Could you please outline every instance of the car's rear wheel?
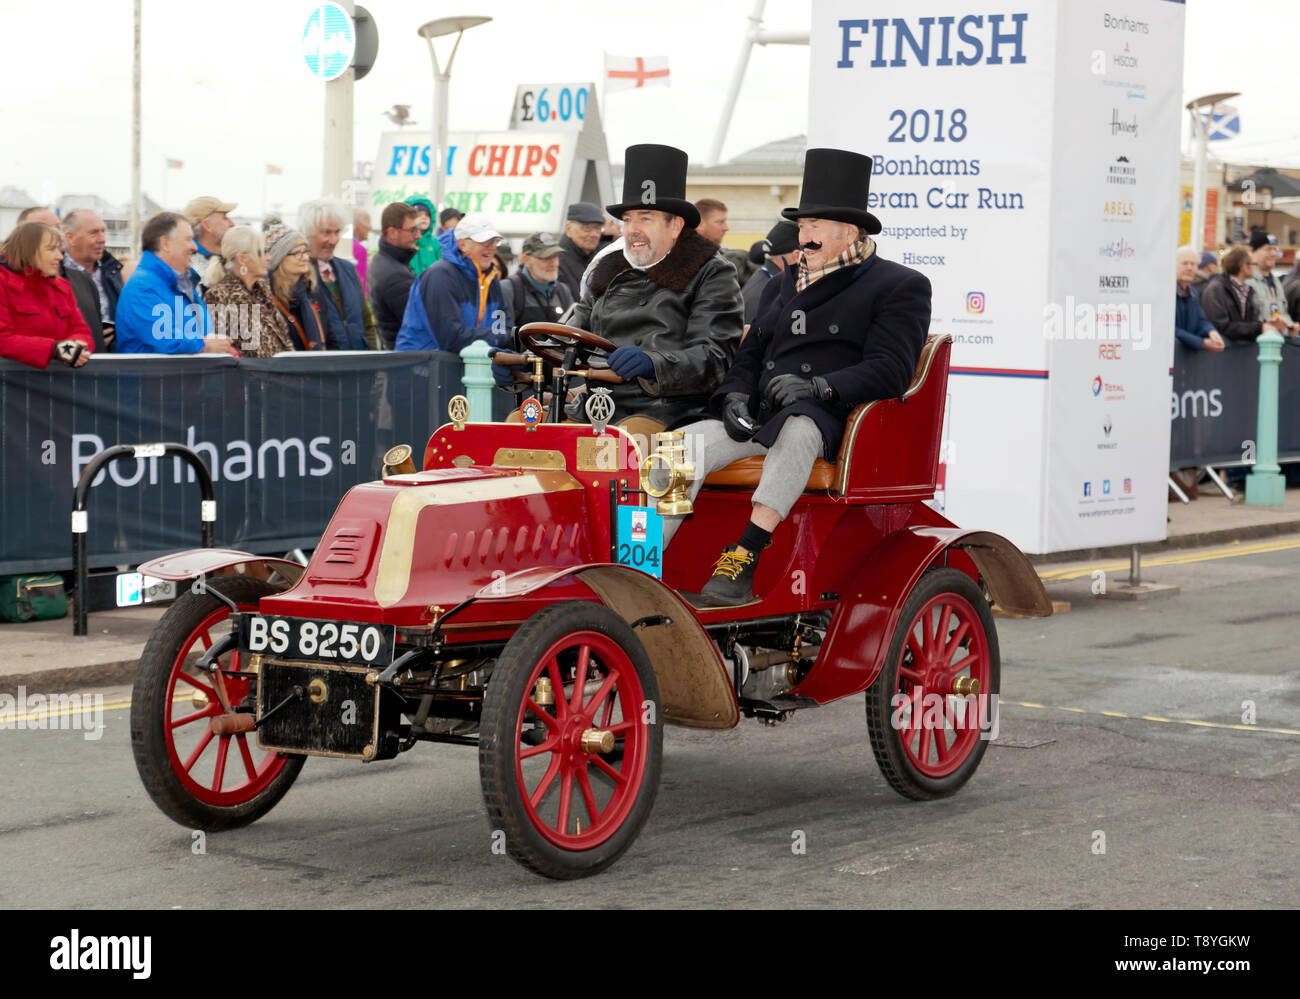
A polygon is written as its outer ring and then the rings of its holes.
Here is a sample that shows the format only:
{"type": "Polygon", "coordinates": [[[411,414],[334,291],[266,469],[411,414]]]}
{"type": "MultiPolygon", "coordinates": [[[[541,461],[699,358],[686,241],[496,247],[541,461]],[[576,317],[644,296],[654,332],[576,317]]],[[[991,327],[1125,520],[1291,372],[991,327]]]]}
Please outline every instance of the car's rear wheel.
{"type": "Polygon", "coordinates": [[[961,571],[946,568],[927,571],[905,601],[882,671],[866,694],[866,716],[873,753],[886,781],[903,796],[920,801],[954,794],[975,772],[986,749],[989,727],[993,719],[1000,679],[999,644],[988,602],[978,585],[961,571]]]}
{"type": "MultiPolygon", "coordinates": [[[[185,592],[164,615],[142,654],[132,693],[131,736],[137,770],[149,795],[163,812],[183,826],[206,830],[220,830],[249,824],[269,811],[286,794],[302,767],[306,757],[259,750],[253,732],[215,736],[210,727],[211,718],[223,712],[211,675],[196,669],[197,658],[229,632],[230,608],[207,590],[185,592]]],[[[236,575],[207,580],[206,589],[217,589],[243,611],[256,611],[258,599],[277,590],[269,582],[236,575]]],[[[235,648],[219,658],[226,690],[231,706],[237,706],[250,697],[254,680],[235,648]]]]}
{"type": "Polygon", "coordinates": [[[658,787],[662,749],[658,685],[646,651],[630,627],[615,613],[595,602],[571,601],[546,607],[522,625],[497,660],[484,698],[479,745],[480,774],[492,834],[504,833],[506,852],[528,868],[551,878],[569,879],[594,874],[610,866],[632,844],[651,811],[658,787]]]}

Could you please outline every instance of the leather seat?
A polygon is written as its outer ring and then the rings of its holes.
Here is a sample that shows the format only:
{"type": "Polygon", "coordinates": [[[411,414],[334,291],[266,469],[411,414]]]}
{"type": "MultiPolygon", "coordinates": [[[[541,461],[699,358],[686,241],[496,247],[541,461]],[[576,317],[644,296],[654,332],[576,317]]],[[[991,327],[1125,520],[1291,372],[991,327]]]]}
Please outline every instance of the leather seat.
{"type": "MultiPolygon", "coordinates": [[[[858,405],[849,415],[837,460],[833,463],[821,458],[815,460],[805,489],[809,491],[829,491],[837,488],[838,484],[848,480],[842,475],[844,463],[849,459],[848,449],[856,437],[856,427],[875,402],[858,405]]],[[[709,486],[757,488],[761,476],[765,456],[754,456],[740,459],[709,475],[705,483],[709,486]]],[[[913,381],[900,399],[905,399],[919,391],[932,367],[932,363],[940,345],[949,339],[949,334],[931,334],[927,339],[920,356],[913,381]]]]}

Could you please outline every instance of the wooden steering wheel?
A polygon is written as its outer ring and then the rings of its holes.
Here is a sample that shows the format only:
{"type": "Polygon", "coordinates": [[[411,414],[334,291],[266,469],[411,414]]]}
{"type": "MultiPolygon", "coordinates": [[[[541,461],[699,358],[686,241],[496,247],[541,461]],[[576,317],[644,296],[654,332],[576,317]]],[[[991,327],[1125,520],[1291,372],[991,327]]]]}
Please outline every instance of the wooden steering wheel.
{"type": "Polygon", "coordinates": [[[556,365],[563,364],[565,351],[568,346],[575,345],[579,347],[576,365],[585,366],[594,351],[613,352],[618,346],[605,338],[585,330],[559,323],[545,322],[533,322],[525,325],[518,330],[519,339],[526,349],[556,365]]]}

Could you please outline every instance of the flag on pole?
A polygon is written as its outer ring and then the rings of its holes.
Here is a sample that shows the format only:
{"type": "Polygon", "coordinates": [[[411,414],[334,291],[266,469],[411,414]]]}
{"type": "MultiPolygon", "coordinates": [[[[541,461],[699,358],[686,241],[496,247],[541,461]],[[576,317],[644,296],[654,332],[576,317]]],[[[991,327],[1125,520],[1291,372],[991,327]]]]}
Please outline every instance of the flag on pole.
{"type": "Polygon", "coordinates": [[[1238,137],[1240,133],[1240,121],[1237,109],[1225,104],[1214,105],[1207,124],[1208,140],[1213,141],[1227,140],[1238,137]]]}
{"type": "Polygon", "coordinates": [[[605,89],[606,93],[627,89],[640,88],[653,85],[670,85],[668,61],[667,56],[637,57],[616,56],[605,52],[605,89]]]}
{"type": "Polygon", "coordinates": [[[176,159],[166,159],[166,169],[179,169],[183,168],[183,161],[176,159]]]}
{"type": "Polygon", "coordinates": [[[266,173],[269,175],[282,175],[284,171],[280,167],[270,164],[266,164],[266,173]]]}

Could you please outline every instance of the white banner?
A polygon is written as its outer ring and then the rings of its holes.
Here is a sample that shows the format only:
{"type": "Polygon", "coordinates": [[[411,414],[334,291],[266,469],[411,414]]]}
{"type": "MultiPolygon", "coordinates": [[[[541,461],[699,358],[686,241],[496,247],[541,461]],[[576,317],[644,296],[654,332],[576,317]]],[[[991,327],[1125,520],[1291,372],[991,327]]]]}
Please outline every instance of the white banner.
{"type": "MultiPolygon", "coordinates": [[[[557,130],[543,135],[519,132],[451,133],[448,138],[448,158],[445,203],[462,211],[486,213],[503,235],[525,235],[540,231],[558,232],[562,227],[576,153],[578,132],[557,130]]],[[[431,134],[401,130],[382,134],[371,184],[370,204],[376,208],[420,194],[430,194],[431,134]]]]}
{"type": "MultiPolygon", "coordinates": [[[[851,149],[875,156],[871,209],[884,224],[877,241],[882,255],[926,273],[934,288],[931,332],[949,332],[955,337],[944,458],[943,512],[954,521],[1004,533],[1029,553],[1107,543],[1121,520],[1147,538],[1164,537],[1163,484],[1167,465],[1168,421],[1127,427],[1125,454],[1135,465],[1125,473],[1091,465],[1085,475],[1130,479],[1130,496],[1155,498],[1159,484],[1159,524],[1153,517],[1080,517],[1052,507],[1064,503],[1067,477],[1084,475],[1082,452],[1063,462],[1059,449],[1082,449],[1082,439],[1065,439],[1067,410],[1058,404],[1089,348],[1089,385],[1098,344],[1069,341],[1070,352],[1044,334],[1050,305],[1071,288],[1089,286],[1092,304],[1108,258],[1092,239],[1092,216],[1118,240],[1136,224],[1102,221],[1106,200],[1147,204],[1156,224],[1164,197],[1157,178],[1138,195],[1084,174],[1079,162],[1102,154],[1092,147],[1102,138],[1083,125],[1105,103],[1107,139],[1113,105],[1117,110],[1116,135],[1138,106],[1145,120],[1151,95],[1107,82],[1132,79],[1131,67],[1093,74],[1102,45],[1084,42],[1075,25],[1114,19],[1096,0],[1022,0],[1004,11],[972,13],[966,0],[934,0],[921,11],[905,1],[815,0],[812,27],[809,145],[851,149]],[[1072,271],[1073,285],[1056,281],[1064,269],[1072,271]],[[1151,465],[1149,458],[1163,446],[1166,457],[1151,465]]],[[[1132,0],[1128,17],[1142,17],[1149,8],[1168,8],[1179,17],[1176,33],[1159,33],[1144,45],[1171,53],[1158,68],[1176,97],[1181,74],[1181,5],[1164,0],[1132,0]]],[[[1114,364],[1143,364],[1167,377],[1172,316],[1164,338],[1114,364]]],[[[1172,234],[1159,285],[1141,300],[1172,291],[1172,234]]],[[[1176,183],[1178,156],[1176,113],[1167,154],[1176,183]]],[[[1151,391],[1150,399],[1167,398],[1167,384],[1151,391]]],[[[1135,368],[1122,373],[1136,387],[1135,368]]],[[[1148,254],[1159,240],[1147,234],[1148,254]]]]}

